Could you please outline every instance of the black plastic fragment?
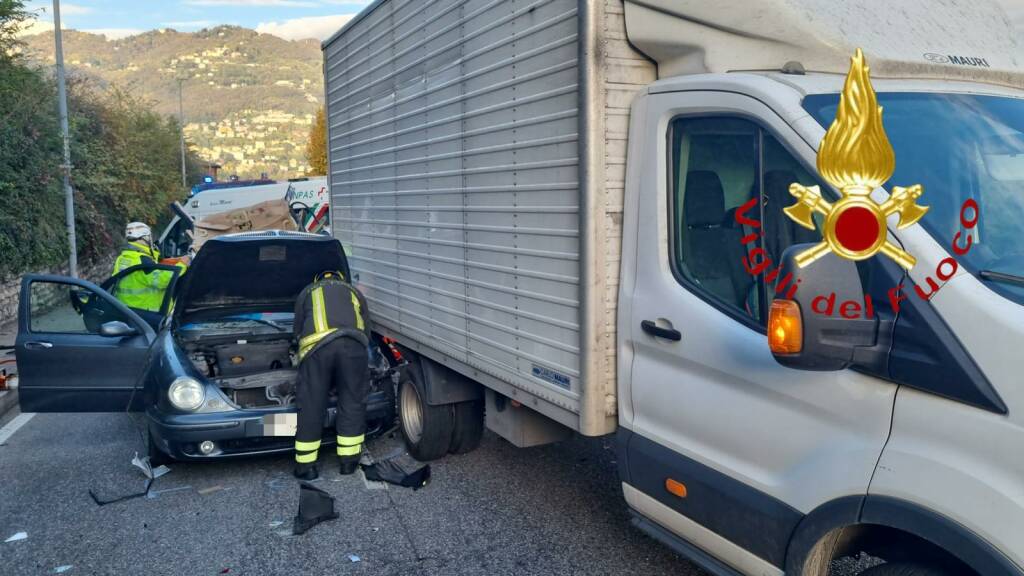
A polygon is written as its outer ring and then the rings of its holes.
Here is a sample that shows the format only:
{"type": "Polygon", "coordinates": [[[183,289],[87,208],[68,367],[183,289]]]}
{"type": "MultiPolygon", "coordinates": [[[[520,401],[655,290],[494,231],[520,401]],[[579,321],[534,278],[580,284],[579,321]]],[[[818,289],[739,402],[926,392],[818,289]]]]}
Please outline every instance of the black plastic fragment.
{"type": "Polygon", "coordinates": [[[410,472],[393,460],[385,460],[369,465],[362,465],[362,469],[367,480],[374,481],[381,481],[405,487],[410,487],[417,490],[425,486],[429,483],[431,472],[429,465],[425,465],[415,470],[410,472]]]}
{"type": "Polygon", "coordinates": [[[299,511],[294,520],[293,534],[300,535],[319,523],[336,519],[340,516],[334,509],[334,499],[325,491],[315,487],[304,481],[300,482],[299,511]]]}

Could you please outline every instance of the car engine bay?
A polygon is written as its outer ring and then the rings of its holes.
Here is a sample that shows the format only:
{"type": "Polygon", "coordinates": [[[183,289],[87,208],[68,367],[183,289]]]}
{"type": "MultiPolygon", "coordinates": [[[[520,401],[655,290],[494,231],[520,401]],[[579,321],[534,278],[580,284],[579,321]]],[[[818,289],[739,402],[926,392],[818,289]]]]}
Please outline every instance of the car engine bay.
{"type": "Polygon", "coordinates": [[[190,360],[197,370],[216,384],[232,402],[242,409],[266,408],[291,406],[294,402],[298,373],[290,336],[268,338],[264,336],[247,338],[233,337],[204,338],[189,342],[182,342],[190,360]]]}

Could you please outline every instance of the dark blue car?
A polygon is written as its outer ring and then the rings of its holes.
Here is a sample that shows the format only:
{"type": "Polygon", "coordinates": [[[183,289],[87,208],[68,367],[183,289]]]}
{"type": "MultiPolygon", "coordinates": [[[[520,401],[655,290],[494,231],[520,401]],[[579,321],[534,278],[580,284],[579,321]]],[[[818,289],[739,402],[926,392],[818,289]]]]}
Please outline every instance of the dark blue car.
{"type": "MultiPolygon", "coordinates": [[[[186,273],[174,282],[160,313],[138,314],[114,298],[120,278],[139,269],[179,272],[174,267],[154,265],[129,269],[98,286],[83,280],[60,276],[26,275],[22,284],[16,352],[19,374],[21,410],[25,412],[87,412],[144,411],[147,415],[149,454],[153,461],[171,458],[197,460],[288,451],[293,447],[295,416],[294,398],[297,376],[292,328],[293,303],[301,290],[323,269],[336,269],[349,276],[348,263],[339,240],[325,236],[293,232],[268,231],[226,235],[206,242],[186,273]]],[[[374,376],[368,401],[368,431],[383,430],[394,421],[394,383],[385,358],[375,346],[367,358],[374,376]]],[[[333,426],[333,400],[323,424],[333,426]]]]}

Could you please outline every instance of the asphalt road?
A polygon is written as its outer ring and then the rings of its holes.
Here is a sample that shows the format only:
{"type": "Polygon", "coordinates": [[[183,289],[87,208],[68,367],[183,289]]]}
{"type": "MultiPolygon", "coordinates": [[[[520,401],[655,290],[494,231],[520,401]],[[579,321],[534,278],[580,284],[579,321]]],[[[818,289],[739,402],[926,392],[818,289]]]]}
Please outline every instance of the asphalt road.
{"type": "MultiPolygon", "coordinates": [[[[66,574],[231,574],[359,574],[386,575],[425,574],[508,575],[597,574],[677,575],[702,574],[698,569],[630,526],[616,475],[611,438],[578,439],[550,446],[519,450],[489,432],[478,451],[432,463],[433,482],[422,490],[370,487],[359,476],[339,477],[332,458],[322,458],[321,467],[331,464],[316,484],[335,496],[342,518],[314,528],[303,537],[290,536],[291,523],[297,509],[298,487],[290,475],[292,458],[286,456],[207,464],[173,464],[171,473],[156,480],[150,496],[100,507],[88,496],[89,489],[112,496],[141,490],[145,477],[129,463],[134,453],[143,449],[139,433],[125,414],[38,414],[0,446],[0,574],[51,574],[63,566],[66,574]],[[27,532],[27,539],[3,543],[17,532],[27,532]]],[[[401,447],[400,439],[382,438],[370,443],[372,452],[381,456],[401,447]]],[[[16,411],[0,420],[0,427],[14,417],[16,411]]]]}

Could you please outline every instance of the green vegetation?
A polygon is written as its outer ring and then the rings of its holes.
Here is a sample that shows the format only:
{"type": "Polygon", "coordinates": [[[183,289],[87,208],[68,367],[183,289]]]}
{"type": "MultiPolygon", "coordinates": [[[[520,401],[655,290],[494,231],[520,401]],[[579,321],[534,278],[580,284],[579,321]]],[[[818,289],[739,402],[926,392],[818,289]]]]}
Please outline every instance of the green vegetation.
{"type": "Polygon", "coordinates": [[[325,110],[323,106],[317,110],[313,126],[310,131],[309,138],[306,149],[306,157],[309,167],[308,176],[323,176],[327,174],[328,165],[327,154],[327,140],[325,110]]]}
{"type": "MultiPolygon", "coordinates": [[[[86,79],[73,79],[68,85],[72,156],[79,258],[88,261],[108,254],[122,242],[124,223],[135,219],[157,225],[168,216],[167,204],[185,197],[180,174],[179,126],[175,119],[156,113],[149,104],[113,87],[101,89],[86,79]]],[[[17,54],[17,40],[11,32],[27,21],[22,0],[0,0],[0,278],[8,278],[26,271],[59,265],[67,260],[67,249],[61,169],[62,151],[55,84],[48,69],[34,67],[17,54]]],[[[197,157],[190,153],[190,179],[197,182],[201,176],[197,157]]]]}

